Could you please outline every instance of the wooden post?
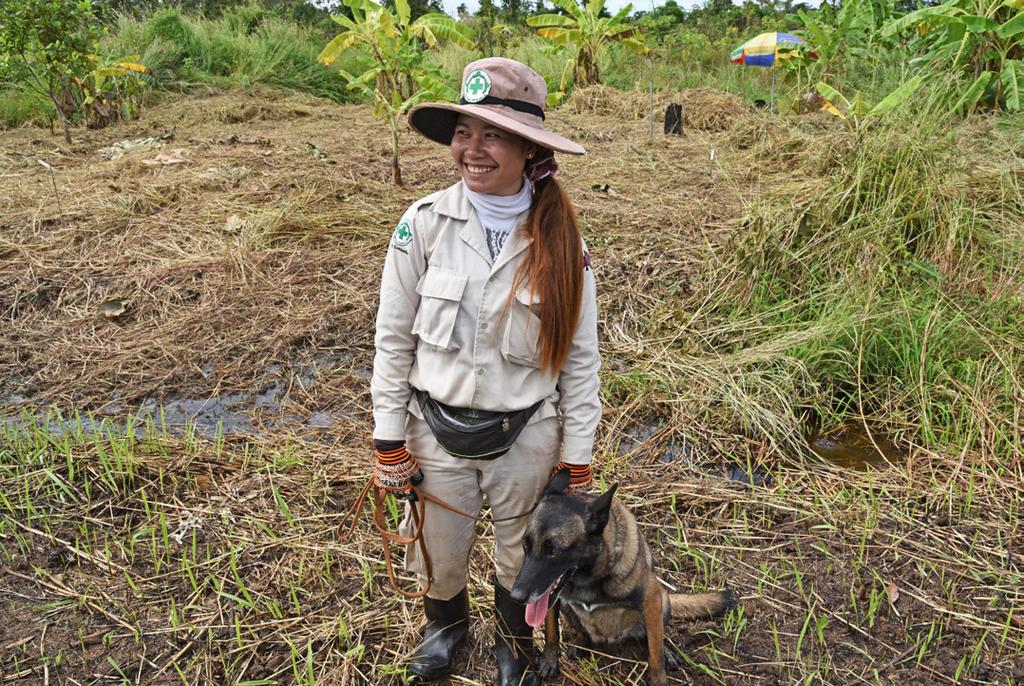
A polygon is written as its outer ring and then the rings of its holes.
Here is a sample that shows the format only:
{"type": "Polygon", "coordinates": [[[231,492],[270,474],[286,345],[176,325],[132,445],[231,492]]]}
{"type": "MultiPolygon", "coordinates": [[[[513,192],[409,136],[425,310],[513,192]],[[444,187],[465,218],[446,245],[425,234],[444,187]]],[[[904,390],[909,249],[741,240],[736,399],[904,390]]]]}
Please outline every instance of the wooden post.
{"type": "Polygon", "coordinates": [[[649,136],[653,137],[654,130],[653,117],[653,80],[649,80],[649,136]]]}

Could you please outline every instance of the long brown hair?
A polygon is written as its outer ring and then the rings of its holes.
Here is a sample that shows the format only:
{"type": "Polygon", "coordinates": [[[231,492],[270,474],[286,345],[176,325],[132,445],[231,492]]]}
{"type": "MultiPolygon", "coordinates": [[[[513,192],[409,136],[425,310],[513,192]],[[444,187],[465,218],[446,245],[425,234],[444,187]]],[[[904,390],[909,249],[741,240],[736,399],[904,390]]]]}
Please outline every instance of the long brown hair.
{"type": "Polygon", "coordinates": [[[584,268],[581,235],[574,209],[565,191],[553,176],[534,182],[534,196],[525,227],[526,235],[532,239],[526,258],[519,267],[514,278],[510,301],[520,289],[527,285],[531,293],[540,296],[539,360],[541,369],[547,369],[553,377],[557,375],[568,354],[575,332],[582,302],[584,268]]]}

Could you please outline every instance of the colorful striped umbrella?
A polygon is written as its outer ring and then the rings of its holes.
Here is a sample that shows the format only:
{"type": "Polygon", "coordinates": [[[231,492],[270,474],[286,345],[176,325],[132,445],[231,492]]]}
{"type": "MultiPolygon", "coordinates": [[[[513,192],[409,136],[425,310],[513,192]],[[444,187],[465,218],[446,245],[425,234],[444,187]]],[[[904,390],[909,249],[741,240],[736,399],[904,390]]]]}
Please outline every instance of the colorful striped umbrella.
{"type": "Polygon", "coordinates": [[[760,34],[744,43],[731,53],[730,60],[735,63],[751,66],[773,67],[778,55],[795,49],[797,45],[802,44],[803,40],[792,34],[781,32],[768,32],[760,34]]]}

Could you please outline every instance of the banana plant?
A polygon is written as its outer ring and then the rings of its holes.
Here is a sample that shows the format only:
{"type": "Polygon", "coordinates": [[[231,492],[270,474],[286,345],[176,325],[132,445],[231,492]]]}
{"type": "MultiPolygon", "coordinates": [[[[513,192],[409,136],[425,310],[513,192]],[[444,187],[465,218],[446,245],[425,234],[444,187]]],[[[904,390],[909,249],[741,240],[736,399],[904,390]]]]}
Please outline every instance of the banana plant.
{"type": "Polygon", "coordinates": [[[875,61],[879,53],[878,29],[890,19],[892,14],[892,3],[884,0],[845,0],[837,12],[826,2],[816,11],[801,10],[794,14],[786,15],[789,20],[799,22],[803,26],[796,32],[807,41],[794,60],[790,60],[787,66],[797,72],[798,78],[811,82],[831,76],[842,79],[836,71],[850,61],[844,58],[850,56],[871,62],[875,61]]]}
{"type": "Polygon", "coordinates": [[[822,109],[844,120],[852,121],[854,128],[859,128],[864,122],[882,115],[903,105],[917,91],[924,81],[923,76],[919,75],[911,78],[896,88],[872,106],[864,101],[859,93],[854,96],[852,101],[826,82],[819,82],[816,86],[817,92],[822,96],[824,103],[822,109]]]}
{"type": "Polygon", "coordinates": [[[317,58],[329,67],[343,54],[354,48],[361,48],[370,54],[372,65],[358,76],[340,68],[337,73],[346,81],[347,89],[359,92],[375,103],[374,114],[386,121],[391,135],[392,157],[391,164],[392,180],[397,186],[402,184],[399,156],[399,124],[403,116],[416,104],[429,100],[454,100],[458,94],[444,82],[450,77],[426,63],[424,47],[433,49],[441,41],[447,41],[468,49],[475,49],[469,28],[441,13],[428,13],[411,22],[409,0],[394,0],[394,11],[371,0],[344,0],[352,14],[351,18],[342,15],[331,17],[345,29],[324,47],[317,58]]]}
{"type": "Polygon", "coordinates": [[[943,94],[952,110],[967,113],[981,106],[1019,112],[1024,106],[1024,0],[947,0],[941,4],[922,8],[896,19],[884,27],[883,34],[890,36],[907,36],[911,47],[925,54],[911,61],[911,66],[922,68],[943,94]],[[956,78],[955,87],[944,86],[944,75],[953,74],[956,78]]]}
{"type": "Polygon", "coordinates": [[[583,7],[574,0],[550,0],[567,14],[544,14],[527,17],[527,25],[537,29],[538,35],[557,46],[566,45],[572,47],[572,55],[563,72],[559,92],[551,95],[557,97],[565,92],[568,86],[568,75],[571,66],[573,86],[582,86],[600,82],[598,59],[604,48],[612,42],[618,42],[641,54],[646,54],[650,51],[639,28],[626,19],[632,10],[632,5],[628,4],[612,17],[601,17],[606,0],[589,0],[583,7]]]}
{"type": "Polygon", "coordinates": [[[71,80],[82,90],[82,107],[88,126],[92,128],[101,128],[114,121],[121,119],[129,119],[134,113],[140,93],[141,83],[133,77],[152,74],[152,69],[139,63],[137,55],[106,62],[100,56],[93,56],[95,67],[81,78],[75,77],[71,80]]]}

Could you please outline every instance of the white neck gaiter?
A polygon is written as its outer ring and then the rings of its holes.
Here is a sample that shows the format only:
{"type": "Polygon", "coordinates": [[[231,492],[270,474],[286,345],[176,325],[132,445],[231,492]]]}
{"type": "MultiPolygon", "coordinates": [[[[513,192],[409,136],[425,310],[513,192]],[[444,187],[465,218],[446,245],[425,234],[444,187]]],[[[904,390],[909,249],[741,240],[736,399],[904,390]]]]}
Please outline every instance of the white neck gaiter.
{"type": "Polygon", "coordinates": [[[475,192],[464,186],[466,196],[477,213],[484,230],[492,261],[496,260],[502,249],[508,236],[520,215],[529,210],[532,200],[532,185],[524,175],[521,191],[509,196],[480,193],[475,192]]]}

